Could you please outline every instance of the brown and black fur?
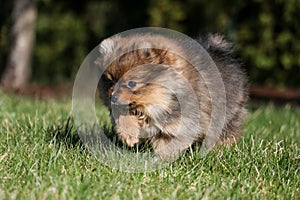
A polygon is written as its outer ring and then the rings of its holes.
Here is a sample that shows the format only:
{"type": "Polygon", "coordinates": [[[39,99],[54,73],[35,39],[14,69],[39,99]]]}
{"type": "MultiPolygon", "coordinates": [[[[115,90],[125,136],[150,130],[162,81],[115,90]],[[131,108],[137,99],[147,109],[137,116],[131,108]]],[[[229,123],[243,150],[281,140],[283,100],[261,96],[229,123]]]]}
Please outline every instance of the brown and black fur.
{"type": "MultiPolygon", "coordinates": [[[[195,142],[204,140],[210,123],[212,106],[210,93],[215,91],[208,91],[207,82],[197,71],[184,57],[189,54],[189,49],[181,46],[175,41],[159,35],[144,34],[124,37],[114,37],[103,41],[100,45],[100,52],[102,56],[98,62],[101,68],[108,66],[99,82],[100,96],[106,105],[111,109],[122,107],[129,112],[114,112],[114,117],[115,130],[121,140],[130,146],[148,140],[150,141],[156,154],[166,159],[183,151],[195,142]],[[186,80],[194,91],[196,98],[196,105],[187,99],[183,105],[179,105],[176,95],[189,96],[186,80]],[[182,106],[191,111],[188,115],[181,113],[182,106]],[[133,88],[127,87],[129,80],[138,84],[133,88]],[[153,41],[157,42],[162,48],[151,48],[153,41]],[[200,115],[198,123],[193,125],[192,119],[200,115]],[[183,128],[178,126],[181,119],[184,119],[183,128]],[[173,53],[175,48],[181,55],[173,53]],[[116,56],[125,49],[126,53],[116,56]],[[190,128],[197,129],[195,134],[190,128]],[[195,107],[200,108],[195,114],[195,107]],[[111,97],[115,101],[111,105],[111,97]],[[168,85],[171,90],[163,86],[168,85]]],[[[222,134],[216,143],[219,144],[229,141],[229,143],[235,142],[241,135],[241,127],[247,113],[245,107],[248,98],[246,78],[240,67],[240,62],[234,58],[231,44],[223,40],[222,36],[210,34],[198,40],[214,61],[221,75],[226,90],[226,115],[225,124],[222,130],[222,134]]]]}

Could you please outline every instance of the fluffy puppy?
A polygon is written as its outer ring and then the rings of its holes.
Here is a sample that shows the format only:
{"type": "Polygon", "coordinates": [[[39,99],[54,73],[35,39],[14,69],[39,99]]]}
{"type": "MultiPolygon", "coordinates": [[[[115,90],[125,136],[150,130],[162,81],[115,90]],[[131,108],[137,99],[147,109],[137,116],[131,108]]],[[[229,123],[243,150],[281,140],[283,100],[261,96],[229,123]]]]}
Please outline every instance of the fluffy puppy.
{"type": "MultiPolygon", "coordinates": [[[[123,142],[130,146],[147,140],[151,143],[155,153],[165,159],[170,159],[182,152],[195,142],[201,142],[205,139],[212,120],[219,120],[212,118],[212,109],[213,103],[210,95],[219,91],[217,86],[208,87],[211,79],[205,79],[197,69],[184,58],[189,56],[191,50],[176,41],[160,35],[145,34],[110,38],[100,43],[100,52],[102,56],[98,61],[100,68],[104,70],[103,66],[107,66],[99,83],[100,96],[111,111],[116,133],[123,142]],[[125,52],[118,56],[121,52],[125,52]]],[[[241,127],[247,113],[245,107],[248,98],[246,78],[240,67],[240,63],[233,57],[232,45],[223,40],[222,36],[212,34],[198,40],[216,64],[224,84],[226,96],[226,108],[224,125],[220,135],[216,135],[217,139],[214,144],[220,144],[226,141],[230,143],[235,142],[241,135],[241,127]]],[[[215,105],[222,105],[221,100],[215,99],[215,105]]]]}

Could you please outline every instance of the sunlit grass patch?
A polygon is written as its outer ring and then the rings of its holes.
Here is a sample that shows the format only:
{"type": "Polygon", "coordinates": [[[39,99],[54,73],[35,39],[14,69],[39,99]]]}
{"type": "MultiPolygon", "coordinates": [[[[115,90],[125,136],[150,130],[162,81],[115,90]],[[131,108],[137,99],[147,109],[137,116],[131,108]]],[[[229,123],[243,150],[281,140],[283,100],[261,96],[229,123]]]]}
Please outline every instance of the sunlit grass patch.
{"type": "MultiPolygon", "coordinates": [[[[7,96],[1,93],[0,105],[0,199],[89,199],[100,198],[109,199],[113,198],[120,199],[199,199],[204,198],[225,199],[229,198],[244,199],[300,199],[299,189],[300,183],[300,107],[285,106],[277,107],[273,105],[250,106],[248,120],[244,128],[244,138],[230,148],[220,147],[212,151],[206,157],[201,157],[193,149],[170,165],[152,172],[136,173],[128,173],[117,170],[105,164],[81,143],[72,119],[71,106],[71,99],[59,100],[40,101],[18,96],[7,96]]],[[[102,105],[97,105],[97,116],[103,125],[107,124],[110,131],[109,117],[102,105]]]]}

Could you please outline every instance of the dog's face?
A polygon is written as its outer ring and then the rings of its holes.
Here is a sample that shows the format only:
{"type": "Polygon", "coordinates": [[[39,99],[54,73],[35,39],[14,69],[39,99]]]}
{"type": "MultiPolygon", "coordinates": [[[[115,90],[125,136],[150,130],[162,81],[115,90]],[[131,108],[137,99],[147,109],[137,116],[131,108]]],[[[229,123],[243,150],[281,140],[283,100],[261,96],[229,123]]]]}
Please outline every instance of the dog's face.
{"type": "Polygon", "coordinates": [[[115,129],[121,140],[131,146],[140,141],[140,139],[150,138],[160,133],[163,128],[170,122],[170,118],[178,115],[178,103],[172,91],[166,85],[172,76],[172,70],[165,66],[157,65],[144,65],[135,68],[127,72],[118,82],[115,86],[111,97],[112,113],[115,123],[115,129]]]}
{"type": "Polygon", "coordinates": [[[176,43],[172,42],[166,38],[158,35],[154,37],[151,35],[141,37],[141,35],[134,35],[136,36],[125,37],[121,37],[117,36],[106,39],[99,44],[99,51],[101,55],[95,62],[99,68],[102,75],[99,81],[99,85],[98,85],[100,97],[106,106],[110,107],[110,101],[112,93],[116,84],[123,76],[127,72],[131,70],[136,67],[146,64],[151,64],[176,65],[180,65],[180,66],[184,63],[184,59],[183,59],[173,52],[168,49],[176,49],[180,48],[176,43]]]}

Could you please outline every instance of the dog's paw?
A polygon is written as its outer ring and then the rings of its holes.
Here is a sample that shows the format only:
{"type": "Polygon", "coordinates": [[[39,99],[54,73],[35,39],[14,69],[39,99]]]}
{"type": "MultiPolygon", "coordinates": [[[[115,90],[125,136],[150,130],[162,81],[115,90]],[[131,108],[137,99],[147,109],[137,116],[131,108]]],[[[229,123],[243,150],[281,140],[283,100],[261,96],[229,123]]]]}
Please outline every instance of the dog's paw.
{"type": "Polygon", "coordinates": [[[137,116],[125,115],[120,115],[116,121],[116,131],[120,140],[124,143],[125,143],[129,146],[132,147],[139,142],[140,126],[139,128],[138,119],[135,117],[137,116]]]}

